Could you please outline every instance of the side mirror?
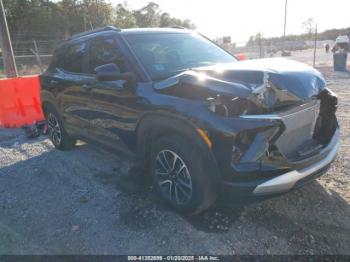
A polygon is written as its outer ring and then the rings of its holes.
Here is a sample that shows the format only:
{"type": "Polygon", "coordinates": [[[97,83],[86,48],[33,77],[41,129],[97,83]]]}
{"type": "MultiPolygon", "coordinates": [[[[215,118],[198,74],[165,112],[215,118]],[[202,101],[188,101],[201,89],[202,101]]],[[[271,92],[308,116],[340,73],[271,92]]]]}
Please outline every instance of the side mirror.
{"type": "Polygon", "coordinates": [[[135,81],[136,77],[134,73],[130,72],[121,73],[119,68],[116,64],[112,63],[108,64],[107,64],[99,66],[95,68],[96,76],[97,80],[102,81],[108,81],[125,80],[129,82],[135,81]]]}
{"type": "Polygon", "coordinates": [[[96,76],[97,80],[102,81],[112,81],[117,80],[119,79],[120,71],[119,67],[115,64],[113,63],[109,63],[111,64],[107,64],[96,67],[94,70],[96,72],[96,76]]]}

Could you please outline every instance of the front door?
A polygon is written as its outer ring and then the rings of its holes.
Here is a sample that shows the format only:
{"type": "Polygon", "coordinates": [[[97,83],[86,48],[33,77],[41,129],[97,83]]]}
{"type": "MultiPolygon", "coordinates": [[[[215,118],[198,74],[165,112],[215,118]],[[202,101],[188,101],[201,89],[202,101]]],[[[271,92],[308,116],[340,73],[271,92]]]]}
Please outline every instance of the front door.
{"type": "Polygon", "coordinates": [[[138,98],[135,92],[132,88],[126,87],[125,80],[111,81],[104,82],[96,80],[94,68],[105,64],[114,63],[119,67],[122,72],[128,70],[126,62],[122,60],[116,41],[113,37],[105,37],[91,40],[90,44],[89,61],[89,73],[95,78],[93,87],[90,91],[91,99],[91,105],[89,109],[90,123],[92,128],[91,133],[97,140],[109,146],[123,150],[128,150],[127,145],[132,147],[135,140],[134,132],[138,118],[141,112],[138,108],[137,102],[138,98]]]}

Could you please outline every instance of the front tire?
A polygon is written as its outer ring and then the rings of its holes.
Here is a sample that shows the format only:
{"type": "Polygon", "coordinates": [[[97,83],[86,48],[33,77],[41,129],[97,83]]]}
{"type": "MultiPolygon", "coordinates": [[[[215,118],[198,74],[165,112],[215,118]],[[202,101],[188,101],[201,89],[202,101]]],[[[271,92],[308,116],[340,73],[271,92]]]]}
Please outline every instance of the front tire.
{"type": "Polygon", "coordinates": [[[52,106],[48,105],[45,109],[44,112],[48,128],[48,134],[50,139],[55,147],[60,150],[68,150],[74,147],[76,143],[76,140],[68,135],[63,125],[63,123],[58,113],[52,106]]]}
{"type": "Polygon", "coordinates": [[[173,208],[180,212],[192,215],[199,213],[210,207],[216,199],[216,195],[211,176],[205,167],[205,158],[199,147],[187,139],[177,135],[171,135],[159,138],[154,146],[152,151],[151,168],[151,172],[153,183],[158,193],[165,202],[173,208]]]}

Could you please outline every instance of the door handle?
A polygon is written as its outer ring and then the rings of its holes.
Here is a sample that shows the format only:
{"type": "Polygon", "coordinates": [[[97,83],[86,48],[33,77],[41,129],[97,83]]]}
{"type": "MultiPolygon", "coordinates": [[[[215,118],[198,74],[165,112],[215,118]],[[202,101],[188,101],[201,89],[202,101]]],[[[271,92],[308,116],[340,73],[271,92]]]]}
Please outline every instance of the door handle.
{"type": "Polygon", "coordinates": [[[54,86],[58,84],[58,81],[54,80],[50,80],[50,85],[54,86]]]}
{"type": "Polygon", "coordinates": [[[93,86],[85,84],[84,85],[83,83],[82,88],[87,90],[90,91],[93,87],[93,86]]]}

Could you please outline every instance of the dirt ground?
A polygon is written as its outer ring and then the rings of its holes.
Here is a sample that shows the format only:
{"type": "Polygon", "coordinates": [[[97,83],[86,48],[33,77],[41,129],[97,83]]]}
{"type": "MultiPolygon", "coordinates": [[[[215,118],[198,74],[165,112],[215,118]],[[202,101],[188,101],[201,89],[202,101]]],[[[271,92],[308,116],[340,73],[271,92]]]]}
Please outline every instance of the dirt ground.
{"type": "MultiPolygon", "coordinates": [[[[341,145],[337,158],[327,174],[302,188],[280,197],[256,204],[237,208],[232,208],[216,206],[205,213],[194,217],[184,217],[170,210],[155,197],[150,186],[138,177],[132,160],[126,158],[87,144],[81,143],[73,151],[63,152],[55,150],[48,139],[44,137],[27,140],[20,129],[0,129],[0,254],[346,254],[350,255],[350,124],[350,73],[334,73],[326,62],[319,68],[324,74],[330,88],[339,95],[340,103],[337,115],[341,126],[341,145]]],[[[310,56],[297,53],[295,59],[311,62],[310,56]]]]}

